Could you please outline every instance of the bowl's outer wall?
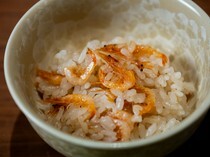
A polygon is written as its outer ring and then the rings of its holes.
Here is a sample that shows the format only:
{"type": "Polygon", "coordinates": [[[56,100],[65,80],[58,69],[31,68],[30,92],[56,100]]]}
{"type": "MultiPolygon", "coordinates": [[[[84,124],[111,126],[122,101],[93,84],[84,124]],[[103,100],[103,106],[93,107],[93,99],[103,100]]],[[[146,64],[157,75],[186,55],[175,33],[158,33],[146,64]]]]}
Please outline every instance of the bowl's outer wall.
{"type": "Polygon", "coordinates": [[[184,142],[192,135],[199,125],[205,116],[205,114],[192,125],[185,130],[171,137],[166,139],[149,145],[150,146],[146,145],[141,147],[137,147],[126,149],[98,149],[83,147],[74,144],[69,141],[65,141],[58,138],[51,134],[47,133],[46,132],[46,131],[39,127],[31,121],[29,120],[32,126],[43,140],[56,150],[62,154],[68,157],[77,157],[75,156],[84,157],[116,157],[141,157],[139,156],[146,157],[160,157],[165,155],[173,151],[174,150],[184,142]]]}

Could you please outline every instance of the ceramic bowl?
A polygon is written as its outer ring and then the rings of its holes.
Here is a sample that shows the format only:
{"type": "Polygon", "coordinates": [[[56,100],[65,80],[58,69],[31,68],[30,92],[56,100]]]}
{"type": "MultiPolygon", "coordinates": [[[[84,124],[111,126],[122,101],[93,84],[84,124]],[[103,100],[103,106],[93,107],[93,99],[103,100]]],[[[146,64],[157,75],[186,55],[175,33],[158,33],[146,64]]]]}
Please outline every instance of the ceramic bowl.
{"type": "Polygon", "coordinates": [[[161,0],[104,0],[100,1],[94,0],[47,0],[40,1],[29,10],[19,21],[13,31],[9,39],[6,49],[4,61],[5,78],[10,92],[17,105],[27,118],[33,127],[43,140],[56,150],[65,156],[80,157],[106,157],[119,156],[123,157],[148,156],[162,156],[172,151],[188,139],[199,125],[209,108],[210,100],[210,59],[209,55],[210,49],[210,21],[206,13],[190,0],[179,0],[175,1],[161,0]],[[186,80],[192,80],[196,87],[196,93],[194,101],[195,105],[195,111],[177,126],[167,132],[144,139],[129,142],[115,143],[109,143],[92,141],[71,136],[58,130],[44,121],[39,114],[39,112],[35,106],[36,102],[33,95],[34,89],[33,79],[34,68],[37,63],[42,62],[44,58],[57,52],[61,49],[82,49],[89,40],[97,39],[103,41],[109,41],[116,36],[121,36],[127,38],[134,38],[158,48],[170,56],[173,55],[172,64],[176,65],[177,69],[184,73],[186,80]]]}

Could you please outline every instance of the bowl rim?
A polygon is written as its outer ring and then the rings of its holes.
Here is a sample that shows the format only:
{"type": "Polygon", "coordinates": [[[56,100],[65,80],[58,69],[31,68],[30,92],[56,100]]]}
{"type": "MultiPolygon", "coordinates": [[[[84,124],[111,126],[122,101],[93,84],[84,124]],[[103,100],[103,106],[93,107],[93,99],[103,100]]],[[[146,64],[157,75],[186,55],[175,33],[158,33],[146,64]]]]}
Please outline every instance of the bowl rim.
{"type": "MultiPolygon", "coordinates": [[[[167,131],[163,133],[149,137],[145,139],[123,142],[116,142],[110,143],[79,138],[66,133],[59,130],[55,128],[49,124],[44,121],[41,117],[34,113],[31,113],[28,109],[24,107],[24,102],[19,98],[14,89],[14,83],[11,77],[10,66],[10,60],[9,58],[12,51],[11,49],[13,41],[13,38],[21,25],[31,14],[35,13],[38,8],[44,3],[47,3],[42,1],[38,1],[35,5],[30,8],[21,18],[16,25],[12,32],[10,36],[5,50],[4,63],[4,73],[7,86],[12,97],[18,107],[24,114],[27,118],[40,128],[46,132],[48,132],[53,136],[54,136],[62,140],[79,146],[88,147],[86,148],[105,149],[109,150],[116,149],[121,149],[139,147],[148,145],[152,143],[156,143],[163,140],[175,135],[188,127],[195,121],[199,119],[203,115],[207,112],[210,107],[210,92],[201,106],[184,120],[177,126],[173,129],[167,131]]],[[[209,16],[196,4],[190,0],[178,0],[191,10],[195,9],[207,22],[210,27],[210,23],[209,16]]]]}

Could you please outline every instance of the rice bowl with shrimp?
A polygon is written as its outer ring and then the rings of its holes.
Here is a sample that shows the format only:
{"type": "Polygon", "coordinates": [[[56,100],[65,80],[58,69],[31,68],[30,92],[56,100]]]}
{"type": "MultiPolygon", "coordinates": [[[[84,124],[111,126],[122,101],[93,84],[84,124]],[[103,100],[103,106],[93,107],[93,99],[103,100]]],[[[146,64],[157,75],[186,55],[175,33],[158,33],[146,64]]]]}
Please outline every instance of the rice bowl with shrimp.
{"type": "Polygon", "coordinates": [[[146,138],[167,131],[177,125],[191,113],[194,109],[193,96],[195,92],[195,88],[193,82],[186,82],[181,72],[175,71],[174,67],[170,64],[169,56],[148,45],[144,45],[133,40],[127,40],[117,37],[110,41],[102,42],[95,40],[88,42],[82,52],[76,53],[65,50],[61,50],[50,59],[51,63],[43,68],[43,66],[37,65],[36,71],[35,86],[37,93],[37,107],[45,120],[57,128],[74,136],[100,141],[112,142],[121,141],[127,141],[146,138]],[[73,53],[73,57],[68,56],[73,53]]]}

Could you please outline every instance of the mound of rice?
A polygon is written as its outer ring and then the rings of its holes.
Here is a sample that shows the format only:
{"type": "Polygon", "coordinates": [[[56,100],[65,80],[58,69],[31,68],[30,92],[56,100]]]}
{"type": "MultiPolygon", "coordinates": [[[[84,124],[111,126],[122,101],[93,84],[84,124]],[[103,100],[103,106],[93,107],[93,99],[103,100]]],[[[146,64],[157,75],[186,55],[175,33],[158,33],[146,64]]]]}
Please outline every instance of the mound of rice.
{"type": "Polygon", "coordinates": [[[143,63],[148,66],[139,66],[132,60],[133,54],[137,44],[134,40],[126,43],[122,38],[116,38],[109,42],[100,42],[96,40],[89,42],[81,53],[76,52],[74,53],[62,50],[56,54],[49,65],[43,68],[50,77],[57,75],[62,78],[58,84],[53,84],[42,75],[37,75],[35,80],[37,93],[40,95],[37,106],[45,120],[59,129],[72,135],[80,137],[94,140],[111,142],[118,141],[126,141],[146,138],[166,131],[177,125],[193,111],[194,107],[192,101],[195,90],[195,88],[192,82],[185,82],[181,73],[177,71],[171,66],[167,57],[167,62],[163,64],[163,58],[154,54],[146,55],[134,59],[137,61],[143,63]],[[109,45],[118,46],[120,52],[105,54],[108,59],[111,55],[113,61],[105,61],[96,54],[96,64],[93,71],[88,70],[88,65],[95,59],[91,59],[87,52],[90,51],[96,51],[109,45]],[[84,75],[87,79],[81,83],[74,83],[79,81],[79,73],[85,72],[81,68],[89,72],[90,76],[84,75]],[[129,71],[135,76],[135,82],[130,84],[133,80],[125,73],[129,71]],[[115,64],[119,64],[118,69],[122,68],[122,72],[114,73],[115,68],[115,64]],[[104,73],[103,81],[99,77],[99,68],[104,73]],[[150,104],[154,103],[152,107],[143,113],[148,104],[150,104]],[[141,85],[145,90],[138,90],[135,86],[141,85]],[[124,88],[119,88],[118,83],[123,87],[129,85],[128,89],[124,88]],[[77,67],[73,69],[77,75],[73,76],[72,67],[77,67]],[[120,84],[118,79],[126,80],[120,84]],[[124,57],[129,59],[123,59],[118,56],[124,57]],[[113,63],[114,67],[109,65],[113,63]],[[149,95],[146,91],[150,91],[149,95]],[[149,97],[153,97],[152,101],[149,97]]]}

